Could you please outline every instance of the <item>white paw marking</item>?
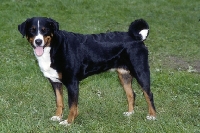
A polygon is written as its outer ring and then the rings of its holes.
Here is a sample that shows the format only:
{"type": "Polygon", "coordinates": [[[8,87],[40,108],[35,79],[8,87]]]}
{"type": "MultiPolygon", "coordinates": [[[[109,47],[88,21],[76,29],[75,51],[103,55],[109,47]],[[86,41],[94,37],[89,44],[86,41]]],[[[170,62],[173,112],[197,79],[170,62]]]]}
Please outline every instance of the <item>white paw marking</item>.
{"type": "Polygon", "coordinates": [[[59,121],[59,123],[62,119],[62,117],[57,116],[53,116],[53,118],[52,116],[50,120],[55,121],[59,121]]]}
{"type": "Polygon", "coordinates": [[[157,117],[148,115],[146,118],[146,119],[151,120],[156,120],[156,118],[157,117]]]}
{"type": "Polygon", "coordinates": [[[65,120],[61,122],[58,124],[66,126],[70,126],[70,125],[67,120],[65,120]]]}
{"type": "Polygon", "coordinates": [[[125,116],[129,116],[135,113],[134,112],[134,111],[130,112],[124,112],[123,115],[125,116]]]}

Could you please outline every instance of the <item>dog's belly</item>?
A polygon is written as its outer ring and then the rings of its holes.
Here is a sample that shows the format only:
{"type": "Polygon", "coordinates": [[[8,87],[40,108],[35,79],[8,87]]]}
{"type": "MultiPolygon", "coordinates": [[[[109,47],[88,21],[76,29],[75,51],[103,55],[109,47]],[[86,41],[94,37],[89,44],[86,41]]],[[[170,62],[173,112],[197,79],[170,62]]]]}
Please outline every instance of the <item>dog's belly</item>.
{"type": "Polygon", "coordinates": [[[44,50],[44,52],[42,56],[39,56],[35,55],[38,61],[39,66],[41,71],[43,72],[44,76],[50,79],[54,82],[59,82],[61,83],[60,79],[59,81],[59,76],[57,71],[54,69],[50,67],[51,63],[50,56],[50,49],[52,48],[48,47],[45,47],[44,50]]]}

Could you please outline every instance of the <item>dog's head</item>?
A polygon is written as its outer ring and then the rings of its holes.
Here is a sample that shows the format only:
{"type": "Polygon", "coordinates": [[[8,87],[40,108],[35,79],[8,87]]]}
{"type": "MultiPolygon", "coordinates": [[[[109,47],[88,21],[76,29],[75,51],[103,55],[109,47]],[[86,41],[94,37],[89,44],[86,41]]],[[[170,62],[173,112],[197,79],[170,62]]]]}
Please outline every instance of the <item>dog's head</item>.
{"type": "Polygon", "coordinates": [[[19,31],[23,36],[24,37],[25,35],[28,41],[32,46],[36,55],[39,56],[41,56],[43,53],[45,47],[49,47],[51,43],[53,37],[56,31],[57,32],[59,29],[59,23],[54,20],[50,18],[38,17],[35,17],[28,19],[24,22],[22,24],[18,25],[18,29],[19,31]]]}

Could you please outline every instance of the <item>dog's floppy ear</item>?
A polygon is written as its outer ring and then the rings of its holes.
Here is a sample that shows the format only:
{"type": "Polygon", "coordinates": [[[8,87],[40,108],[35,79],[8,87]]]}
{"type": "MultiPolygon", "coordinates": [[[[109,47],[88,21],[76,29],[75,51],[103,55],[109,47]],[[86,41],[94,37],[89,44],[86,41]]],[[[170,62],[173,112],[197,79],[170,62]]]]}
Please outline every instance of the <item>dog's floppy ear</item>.
{"type": "Polygon", "coordinates": [[[50,18],[48,18],[48,22],[49,22],[51,27],[54,32],[54,33],[58,31],[59,29],[59,23],[54,20],[50,18]]]}
{"type": "Polygon", "coordinates": [[[26,26],[28,22],[30,19],[28,18],[27,20],[22,23],[23,24],[18,25],[18,29],[19,31],[23,36],[23,38],[26,34],[26,26]]]}

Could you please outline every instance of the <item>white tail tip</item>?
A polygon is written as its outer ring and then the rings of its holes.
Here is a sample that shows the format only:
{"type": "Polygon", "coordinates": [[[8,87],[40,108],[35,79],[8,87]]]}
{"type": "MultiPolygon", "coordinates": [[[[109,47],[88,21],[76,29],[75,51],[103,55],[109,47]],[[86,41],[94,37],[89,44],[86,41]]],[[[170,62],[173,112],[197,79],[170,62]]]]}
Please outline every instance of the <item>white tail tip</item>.
{"type": "Polygon", "coordinates": [[[139,33],[142,37],[142,41],[143,41],[147,38],[149,30],[147,29],[143,29],[145,30],[141,30],[139,33]]]}

